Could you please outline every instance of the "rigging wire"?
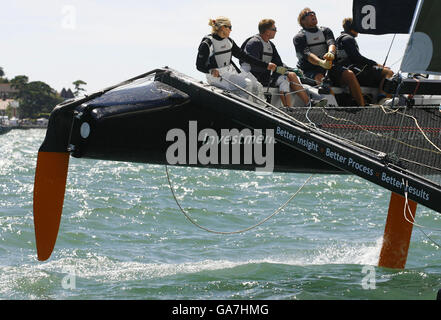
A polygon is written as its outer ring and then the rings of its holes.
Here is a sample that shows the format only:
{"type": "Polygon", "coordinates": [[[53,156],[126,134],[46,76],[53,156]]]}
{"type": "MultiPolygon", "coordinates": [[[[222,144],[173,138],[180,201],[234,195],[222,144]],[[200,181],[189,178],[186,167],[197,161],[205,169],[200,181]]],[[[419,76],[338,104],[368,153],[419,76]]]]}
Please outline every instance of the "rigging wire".
{"type": "MultiPolygon", "coordinates": [[[[309,119],[307,120],[311,123],[305,123],[299,120],[271,104],[267,102],[256,96],[250,92],[227,79],[223,78],[222,80],[224,80],[232,85],[241,91],[246,93],[252,97],[265,104],[265,105],[273,110],[281,116],[283,116],[287,119],[292,121],[298,124],[303,127],[312,128],[318,131],[341,141],[345,141],[349,144],[356,147],[366,150],[373,151],[378,154],[378,150],[374,150],[362,145],[350,140],[343,138],[328,131],[323,130],[317,127],[314,122],[309,119]]],[[[316,86],[316,87],[321,86],[321,84],[316,86]]],[[[303,90],[308,91],[304,88],[303,90]]],[[[308,108],[311,109],[311,107],[308,108]]]]}
{"type": "Polygon", "coordinates": [[[307,184],[313,177],[315,175],[311,175],[300,187],[283,205],[276,210],[270,215],[256,224],[247,228],[241,230],[230,232],[224,232],[212,230],[199,224],[193,219],[192,219],[188,213],[181,205],[179,201],[176,196],[174,188],[170,178],[168,166],[166,164],[165,166],[168,183],[174,199],[176,203],[180,210],[189,222],[198,228],[210,233],[222,235],[232,235],[244,233],[252,230],[262,225],[272,218],[284,209],[285,209],[288,204],[300,193],[307,184]]]}
{"type": "MultiPolygon", "coordinates": [[[[378,133],[375,133],[363,128],[359,124],[354,121],[342,118],[336,118],[331,116],[325,111],[325,107],[319,107],[327,116],[335,120],[344,121],[348,121],[353,123],[358,126],[363,130],[379,137],[389,139],[395,141],[395,146],[393,152],[395,154],[398,143],[400,143],[408,147],[424,151],[436,153],[441,153],[441,149],[432,142],[427,136],[424,131],[419,124],[418,120],[414,117],[405,113],[400,113],[398,108],[391,111],[386,111],[385,106],[381,105],[380,106],[385,114],[391,114],[398,113],[402,115],[401,123],[399,127],[398,136],[402,129],[404,120],[404,117],[408,117],[414,120],[416,126],[423,136],[438,152],[428,149],[415,146],[402,141],[400,139],[392,137],[382,135],[378,133]]],[[[312,125],[316,130],[323,131],[316,126],[316,125],[309,117],[309,113],[312,108],[313,110],[311,103],[309,103],[307,111],[305,115],[310,125],[312,125]]],[[[378,150],[371,149],[363,146],[371,151],[378,152],[378,150]]],[[[416,161],[415,165],[416,164],[427,167],[427,165],[418,163],[416,161]]],[[[348,142],[349,140],[353,145],[353,141],[346,139],[342,139],[348,142]]],[[[398,87],[397,92],[399,92],[400,87],[398,87]]],[[[401,159],[406,161],[408,159],[401,159]]]]}
{"type": "MultiPolygon", "coordinates": [[[[414,117],[398,111],[399,109],[393,109],[395,98],[392,102],[392,107],[388,107],[381,105],[380,106],[385,114],[397,114],[401,115],[401,123],[398,132],[402,132],[403,128],[404,118],[407,117],[413,119],[416,125],[417,129],[421,132],[423,136],[436,150],[424,148],[407,143],[398,139],[399,135],[397,138],[373,132],[364,128],[359,124],[352,120],[341,118],[336,118],[328,114],[325,107],[319,107],[325,115],[335,120],[350,122],[354,124],[364,131],[381,138],[388,139],[395,142],[393,152],[392,154],[394,154],[399,144],[403,145],[412,149],[439,154],[441,153],[441,148],[437,147],[427,136],[419,124],[417,119],[414,117]],[[386,108],[392,111],[387,112],[386,108]]],[[[222,80],[224,80],[243,92],[244,92],[259,101],[263,103],[277,114],[302,126],[303,127],[312,128],[331,137],[347,143],[352,146],[371,152],[377,155],[383,152],[358,143],[355,141],[339,136],[329,131],[324,130],[320,128],[313,122],[309,116],[310,111],[313,109],[312,105],[307,106],[307,111],[305,115],[309,123],[306,123],[299,120],[264,100],[256,96],[250,92],[227,79],[223,78],[222,80]]],[[[397,159],[428,169],[434,169],[435,171],[439,171],[439,169],[429,165],[400,157],[397,159]]],[[[396,89],[398,94],[400,86],[396,89]]],[[[320,84],[313,88],[320,87],[320,84]]],[[[308,91],[304,87],[303,91],[308,91]]]]}
{"type": "MultiPolygon", "coordinates": [[[[397,111],[397,113],[402,115],[402,119],[400,127],[402,127],[403,119],[405,117],[407,117],[413,120],[414,121],[417,128],[421,133],[428,143],[432,145],[438,152],[434,152],[437,153],[441,153],[441,148],[440,148],[428,138],[424,131],[421,127],[418,121],[414,116],[406,114],[407,107],[405,107],[405,112],[403,113],[401,113],[397,111]]],[[[394,111],[386,113],[384,106],[381,106],[384,112],[387,114],[395,113],[394,111]]],[[[396,143],[401,140],[396,139],[396,143]]],[[[429,150],[433,152],[435,151],[431,150],[429,150]]],[[[400,109],[395,109],[398,110],[400,109]]]]}
{"type": "Polygon", "coordinates": [[[430,140],[424,132],[420,126],[418,121],[414,116],[406,115],[408,117],[414,120],[417,127],[426,140],[436,149],[441,153],[441,149],[430,140]]]}
{"type": "MultiPolygon", "coordinates": [[[[391,140],[397,143],[399,143],[410,148],[427,152],[432,152],[437,154],[440,153],[433,150],[412,145],[400,140],[393,137],[382,135],[384,134],[373,132],[363,127],[363,126],[356,122],[352,120],[343,118],[338,118],[331,115],[327,113],[325,108],[322,108],[322,112],[328,117],[334,120],[339,121],[343,121],[348,122],[353,124],[362,130],[377,137],[391,140]]],[[[362,146],[365,147],[363,148],[372,152],[379,153],[379,150],[377,150],[370,148],[366,146],[362,146]]],[[[338,137],[342,140],[344,140],[353,144],[356,143],[351,140],[342,137],[338,137]]],[[[395,112],[390,112],[392,113],[385,113],[388,114],[392,114],[395,112]]]]}
{"type": "Polygon", "coordinates": [[[409,203],[408,196],[408,180],[404,181],[404,179],[402,179],[403,185],[405,184],[406,185],[405,192],[405,199],[404,216],[405,220],[411,224],[418,227],[434,231],[441,232],[441,229],[434,228],[421,225],[415,222],[415,217],[412,213],[409,203]],[[409,212],[409,214],[412,219],[412,220],[409,219],[407,215],[407,212],[409,212]]]}
{"type": "Polygon", "coordinates": [[[403,185],[405,184],[406,185],[405,194],[405,202],[403,216],[404,214],[404,219],[409,223],[417,227],[423,233],[425,237],[429,240],[436,246],[441,249],[441,245],[432,239],[424,230],[425,229],[431,230],[434,231],[441,232],[441,229],[438,229],[420,225],[415,222],[415,217],[412,213],[412,211],[409,204],[408,195],[408,191],[407,193],[408,187],[408,183],[407,179],[405,183],[404,184],[404,179],[402,179],[403,185]],[[409,214],[412,219],[411,221],[407,216],[407,212],[409,212],[409,214]]]}
{"type": "Polygon", "coordinates": [[[389,49],[384,62],[383,64],[383,68],[385,67],[390,54],[391,50],[397,34],[394,34],[393,38],[390,45],[389,49]]]}
{"type": "MultiPolygon", "coordinates": [[[[393,104],[390,108],[392,111],[386,113],[385,106],[380,105],[380,106],[385,114],[392,114],[396,113],[402,116],[400,128],[400,132],[402,129],[402,125],[404,117],[412,118],[415,122],[419,131],[423,134],[423,136],[431,145],[435,147],[438,151],[433,150],[412,145],[400,140],[397,138],[383,135],[379,133],[375,133],[362,127],[361,125],[354,121],[342,118],[335,118],[327,113],[325,107],[319,107],[325,115],[337,121],[345,121],[350,122],[358,126],[362,130],[379,137],[391,140],[395,142],[394,153],[399,143],[407,147],[422,151],[435,153],[437,154],[441,153],[441,149],[436,146],[427,136],[422,128],[420,127],[416,118],[406,114],[398,112],[399,109],[393,109],[393,104]]],[[[309,123],[302,122],[271,104],[261,99],[250,92],[227,79],[223,78],[224,80],[240,90],[260,101],[284,117],[300,125],[314,128],[318,131],[324,133],[337,139],[342,140],[349,144],[377,154],[379,153],[379,151],[360,144],[356,142],[334,134],[329,131],[323,130],[316,125],[309,117],[309,111],[313,108],[311,104],[308,107],[306,117],[309,123]]],[[[423,167],[428,167],[424,164],[418,163],[417,164],[423,167]]],[[[297,91],[308,91],[305,88],[297,91]]],[[[320,84],[312,88],[315,88],[322,86],[320,84]]],[[[398,86],[397,93],[399,92],[400,86],[398,86]]],[[[392,103],[394,104],[395,98],[394,98],[392,103]]],[[[409,162],[405,159],[399,159],[409,162]]]]}
{"type": "MultiPolygon", "coordinates": [[[[393,109],[395,97],[392,102],[392,107],[387,107],[380,105],[385,115],[397,114],[401,115],[400,133],[403,128],[404,118],[408,117],[414,120],[416,126],[423,136],[437,151],[422,148],[405,143],[396,138],[393,138],[372,132],[364,128],[359,124],[354,121],[347,119],[333,117],[327,113],[325,107],[319,107],[326,116],[335,120],[342,121],[352,122],[363,130],[376,136],[394,140],[395,142],[394,153],[399,143],[415,149],[437,153],[441,153],[441,149],[432,142],[426,135],[415,117],[406,114],[407,107],[404,113],[398,112],[399,108],[393,109]],[[386,108],[392,110],[387,112],[386,108]]],[[[185,211],[177,198],[169,175],[168,166],[165,166],[170,189],[177,205],[186,218],[195,226],[210,233],[229,235],[243,233],[254,229],[263,224],[280,212],[297,196],[308,182],[312,179],[313,175],[311,175],[290,199],[272,214],[257,224],[248,228],[242,230],[231,232],[222,232],[211,230],[200,225],[189,216],[188,212],[185,211]]],[[[439,248],[441,248],[441,246],[422,230],[427,229],[441,232],[441,230],[420,225],[416,223],[408,202],[408,181],[406,181],[405,199],[406,199],[403,215],[406,221],[417,227],[429,240],[439,248]],[[408,218],[407,211],[408,211],[413,221],[408,218]]],[[[308,126],[308,124],[300,121],[276,107],[235,84],[227,79],[223,79],[237,88],[260,101],[278,113],[299,124],[308,126]]],[[[354,141],[340,137],[330,132],[318,128],[314,122],[308,117],[309,111],[313,108],[311,103],[308,103],[306,117],[309,122],[309,126],[313,127],[317,130],[345,141],[352,145],[361,147],[367,150],[373,151],[378,153],[378,151],[359,144],[354,141]]],[[[440,169],[433,167],[406,159],[400,158],[402,160],[433,169],[440,169]]],[[[293,94],[302,91],[307,91],[307,89],[304,89],[288,93],[293,94]]],[[[399,91],[400,85],[397,89],[396,97],[399,91]]],[[[314,87],[319,87],[321,84],[314,87]]],[[[404,178],[403,183],[404,186],[404,178]]]]}
{"type": "Polygon", "coordinates": [[[441,245],[437,242],[435,241],[428,235],[427,234],[423,229],[423,228],[418,227],[418,228],[420,231],[421,232],[422,232],[424,236],[436,246],[441,249],[441,245]]]}
{"type": "Polygon", "coordinates": [[[402,56],[396,61],[392,64],[389,66],[392,67],[394,66],[403,60],[404,56],[405,55],[402,56]]]}
{"type": "Polygon", "coordinates": [[[310,125],[311,125],[316,129],[318,129],[316,125],[309,117],[309,113],[312,107],[312,103],[310,99],[308,106],[308,108],[305,114],[306,119],[309,121],[310,125]]]}

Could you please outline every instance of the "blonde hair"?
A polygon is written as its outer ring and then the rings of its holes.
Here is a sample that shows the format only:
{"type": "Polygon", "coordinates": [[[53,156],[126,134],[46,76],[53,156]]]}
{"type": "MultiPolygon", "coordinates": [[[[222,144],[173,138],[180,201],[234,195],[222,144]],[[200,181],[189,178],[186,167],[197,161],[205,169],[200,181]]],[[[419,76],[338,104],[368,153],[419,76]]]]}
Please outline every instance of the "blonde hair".
{"type": "Polygon", "coordinates": [[[212,33],[217,33],[222,26],[231,26],[231,22],[228,18],[221,16],[222,17],[218,17],[215,19],[209,19],[209,21],[208,25],[212,27],[212,33]]]}
{"type": "Polygon", "coordinates": [[[345,18],[342,23],[344,31],[348,33],[352,30],[354,30],[354,28],[353,19],[351,18],[345,18]]]}

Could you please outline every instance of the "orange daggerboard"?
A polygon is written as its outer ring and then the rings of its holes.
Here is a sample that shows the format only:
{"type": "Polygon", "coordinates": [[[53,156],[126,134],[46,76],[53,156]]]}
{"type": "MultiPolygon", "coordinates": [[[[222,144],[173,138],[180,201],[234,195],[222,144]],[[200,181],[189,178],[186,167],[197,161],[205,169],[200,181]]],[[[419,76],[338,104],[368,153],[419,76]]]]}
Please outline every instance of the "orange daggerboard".
{"type": "Polygon", "coordinates": [[[49,258],[53,250],[57,238],[63,206],[69,159],[69,153],[46,152],[39,152],[35,177],[34,192],[34,222],[36,241],[38,260],[43,261],[49,258]]]}
{"type": "Polygon", "coordinates": [[[408,208],[406,208],[406,199],[400,195],[392,192],[383,241],[383,246],[380,255],[379,266],[382,267],[394,269],[404,269],[406,264],[413,226],[414,219],[417,208],[417,203],[408,199],[408,208]],[[407,211],[410,210],[411,214],[407,211]]]}

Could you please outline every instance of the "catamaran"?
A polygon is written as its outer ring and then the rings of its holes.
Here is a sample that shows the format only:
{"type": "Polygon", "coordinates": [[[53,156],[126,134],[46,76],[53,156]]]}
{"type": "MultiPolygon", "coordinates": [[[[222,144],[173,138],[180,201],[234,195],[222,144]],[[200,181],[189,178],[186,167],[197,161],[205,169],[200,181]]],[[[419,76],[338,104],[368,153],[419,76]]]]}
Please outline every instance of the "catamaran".
{"type": "MultiPolygon", "coordinates": [[[[38,260],[48,260],[54,248],[60,223],[70,156],[80,158],[236,170],[258,170],[269,164],[256,157],[247,157],[247,151],[243,145],[238,157],[231,152],[216,152],[201,135],[201,131],[216,136],[237,133],[243,138],[246,132],[259,132],[274,139],[271,151],[274,155],[271,172],[330,174],[354,174],[392,192],[379,266],[404,269],[417,205],[422,205],[441,213],[441,81],[415,76],[404,78],[402,73],[441,74],[441,36],[435,32],[441,29],[440,20],[431,18],[435,12],[441,12],[441,2],[432,0],[408,1],[412,19],[407,25],[412,31],[400,73],[392,79],[386,79],[383,90],[394,97],[386,103],[377,101],[378,88],[362,87],[363,94],[371,101],[367,107],[354,106],[347,88],[332,87],[302,79],[305,88],[312,97],[328,99],[328,104],[323,107],[306,106],[293,95],[293,109],[283,107],[276,88],[268,88],[266,101],[242,90],[227,91],[214,87],[167,67],[156,69],[86,97],[67,101],[55,107],[50,117],[45,139],[39,150],[34,184],[34,221],[38,260]],[[187,141],[183,146],[175,147],[180,133],[186,137],[197,136],[196,142],[187,141]],[[179,149],[187,151],[183,157],[174,155],[179,149]],[[177,133],[170,139],[171,130],[177,133]],[[419,58],[424,51],[424,59],[419,58]]],[[[358,23],[360,32],[381,34],[382,30],[397,24],[383,22],[377,12],[390,9],[398,2],[402,4],[407,1],[362,1],[354,0],[354,21],[358,23]]],[[[410,30],[393,30],[406,33],[410,30]]]]}

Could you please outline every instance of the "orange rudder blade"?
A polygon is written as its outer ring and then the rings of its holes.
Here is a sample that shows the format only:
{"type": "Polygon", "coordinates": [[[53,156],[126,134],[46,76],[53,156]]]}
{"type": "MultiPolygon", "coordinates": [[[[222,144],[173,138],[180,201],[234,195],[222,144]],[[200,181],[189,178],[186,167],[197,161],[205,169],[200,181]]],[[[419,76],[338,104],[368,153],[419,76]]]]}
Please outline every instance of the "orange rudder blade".
{"type": "MultiPolygon", "coordinates": [[[[405,198],[395,193],[392,193],[390,203],[383,241],[383,246],[380,255],[379,266],[382,267],[394,269],[404,269],[406,264],[411,237],[413,228],[413,224],[407,221],[404,216],[404,210],[406,203],[405,198]]],[[[408,204],[414,218],[415,216],[417,205],[415,201],[408,200],[408,204]]],[[[406,207],[406,215],[409,221],[415,222],[414,221],[406,207]]]]}
{"type": "Polygon", "coordinates": [[[36,243],[38,260],[43,261],[47,260],[50,256],[53,250],[57,238],[63,206],[70,154],[57,152],[43,152],[39,151],[38,155],[34,187],[34,201],[33,208],[36,243]]]}

